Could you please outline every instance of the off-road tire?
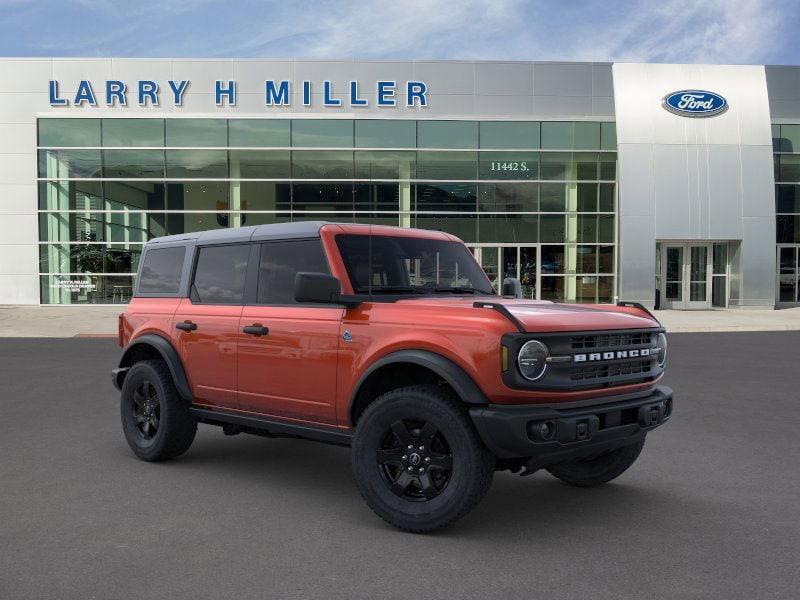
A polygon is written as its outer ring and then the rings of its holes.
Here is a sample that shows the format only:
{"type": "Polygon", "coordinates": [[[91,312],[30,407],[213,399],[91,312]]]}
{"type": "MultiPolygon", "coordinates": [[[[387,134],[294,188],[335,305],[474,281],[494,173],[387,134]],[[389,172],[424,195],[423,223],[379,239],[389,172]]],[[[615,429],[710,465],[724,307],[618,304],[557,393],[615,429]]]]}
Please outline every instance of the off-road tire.
{"type": "MultiPolygon", "coordinates": [[[[435,385],[418,385],[396,389],[382,395],[368,406],[358,422],[352,443],[351,458],[353,472],[359,491],[372,510],[388,523],[406,531],[422,533],[442,528],[462,517],[475,507],[488,491],[494,474],[495,458],[482,443],[463,405],[448,389],[435,385]],[[395,444],[401,440],[392,426],[403,422],[405,433],[410,433],[414,455],[424,439],[433,439],[429,449],[418,451],[422,457],[407,477],[416,478],[401,496],[397,492],[400,475],[392,484],[392,473],[407,470],[412,463],[405,462],[388,465],[379,463],[384,455],[377,452],[395,453],[397,448],[386,449],[386,443],[395,444]],[[436,430],[433,438],[428,438],[423,423],[436,430]],[[418,476],[417,470],[426,468],[426,475],[418,476]],[[449,456],[450,471],[440,465],[447,465],[449,456]]],[[[409,446],[401,446],[404,453],[409,446]]]]}
{"type": "Polygon", "coordinates": [[[594,487],[613,480],[631,467],[643,449],[644,439],[642,441],[613,450],[592,459],[581,459],[564,462],[550,466],[546,470],[554,476],[567,484],[579,487],[594,487]]]}
{"type": "Polygon", "coordinates": [[[122,386],[120,407],[123,432],[131,449],[137,457],[145,461],[160,461],[176,457],[186,452],[193,442],[197,429],[197,420],[190,414],[188,402],[181,398],[173,382],[169,369],[162,360],[148,360],[135,363],[128,372],[122,386]],[[145,433],[137,417],[138,405],[134,398],[140,403],[144,390],[150,390],[151,405],[150,414],[156,416],[159,424],[150,438],[146,436],[151,430],[149,425],[145,433]],[[153,388],[148,388],[146,384],[151,384],[153,388]]]}

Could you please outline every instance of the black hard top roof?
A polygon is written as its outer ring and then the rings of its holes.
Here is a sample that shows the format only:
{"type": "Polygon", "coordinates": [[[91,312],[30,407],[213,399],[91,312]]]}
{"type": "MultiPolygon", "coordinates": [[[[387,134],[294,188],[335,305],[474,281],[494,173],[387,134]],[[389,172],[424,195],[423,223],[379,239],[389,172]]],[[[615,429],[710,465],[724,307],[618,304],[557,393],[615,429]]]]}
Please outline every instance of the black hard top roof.
{"type": "Polygon", "coordinates": [[[321,221],[304,221],[297,222],[270,224],[223,229],[210,230],[206,231],[158,237],[151,240],[147,244],[160,244],[180,242],[186,242],[196,244],[255,241],[275,239],[285,239],[319,237],[319,229],[328,222],[321,221]]]}

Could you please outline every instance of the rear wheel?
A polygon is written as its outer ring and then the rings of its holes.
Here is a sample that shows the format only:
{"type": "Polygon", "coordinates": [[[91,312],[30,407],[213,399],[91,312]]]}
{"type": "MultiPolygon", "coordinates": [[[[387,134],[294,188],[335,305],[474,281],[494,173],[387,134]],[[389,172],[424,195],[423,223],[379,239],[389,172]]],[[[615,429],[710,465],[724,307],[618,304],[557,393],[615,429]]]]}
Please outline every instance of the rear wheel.
{"type": "Polygon", "coordinates": [[[121,416],[123,429],[127,442],[136,456],[145,461],[157,461],[172,458],[183,454],[190,446],[195,436],[197,428],[197,420],[189,413],[189,404],[181,398],[174,385],[169,370],[162,360],[149,360],[136,363],[126,375],[121,392],[121,416]]]}
{"type": "Polygon", "coordinates": [[[611,481],[626,471],[637,459],[644,445],[644,439],[642,441],[607,452],[593,458],[572,460],[547,467],[547,471],[565,483],[580,487],[593,487],[611,481]]]}
{"type": "Polygon", "coordinates": [[[368,407],[358,423],[352,446],[352,467],[359,490],[371,509],[390,524],[409,531],[426,532],[443,527],[468,513],[483,498],[491,483],[494,470],[494,458],[483,445],[461,403],[445,390],[436,385],[421,385],[394,390],[383,395],[368,407]]]}

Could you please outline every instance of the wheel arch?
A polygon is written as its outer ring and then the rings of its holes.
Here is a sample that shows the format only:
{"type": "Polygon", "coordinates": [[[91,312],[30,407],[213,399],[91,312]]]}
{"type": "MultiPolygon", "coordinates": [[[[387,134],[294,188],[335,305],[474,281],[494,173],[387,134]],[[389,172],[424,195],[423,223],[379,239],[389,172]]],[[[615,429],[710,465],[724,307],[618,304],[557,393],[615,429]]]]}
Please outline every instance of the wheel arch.
{"type": "Polygon", "coordinates": [[[162,359],[166,364],[169,370],[176,388],[183,399],[191,402],[192,396],[183,365],[177,352],[170,342],[160,335],[151,333],[140,336],[134,339],[125,349],[119,363],[119,368],[115,370],[116,385],[120,388],[129,369],[138,361],[151,359],[162,359]]]}
{"type": "Polygon", "coordinates": [[[426,376],[432,380],[439,380],[447,384],[464,404],[481,405],[489,403],[485,395],[471,377],[458,365],[451,360],[439,354],[427,350],[407,349],[393,352],[375,361],[363,372],[356,385],[349,401],[348,410],[349,425],[354,426],[367,406],[381,393],[404,386],[402,383],[387,386],[386,381],[395,381],[399,373],[414,376],[414,383],[420,383],[420,377],[426,376]]]}

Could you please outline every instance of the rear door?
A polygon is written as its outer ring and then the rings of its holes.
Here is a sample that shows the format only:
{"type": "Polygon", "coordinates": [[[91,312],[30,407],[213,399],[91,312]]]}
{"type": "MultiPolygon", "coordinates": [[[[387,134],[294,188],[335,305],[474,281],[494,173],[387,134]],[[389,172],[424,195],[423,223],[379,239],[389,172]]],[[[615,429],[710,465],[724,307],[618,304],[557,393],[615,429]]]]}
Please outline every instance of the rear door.
{"type": "Polygon", "coordinates": [[[335,424],[335,396],[340,324],[344,309],[338,306],[297,304],[294,299],[294,280],[297,272],[330,272],[319,238],[303,240],[287,240],[263,243],[260,250],[256,302],[243,308],[239,325],[238,364],[238,399],[242,409],[263,414],[319,423],[335,424]]]}
{"type": "Polygon", "coordinates": [[[173,318],[173,328],[176,345],[184,365],[196,404],[232,408],[237,408],[237,394],[236,390],[238,326],[242,311],[248,261],[251,251],[257,245],[240,243],[198,247],[190,287],[190,298],[183,298],[173,318]]]}

